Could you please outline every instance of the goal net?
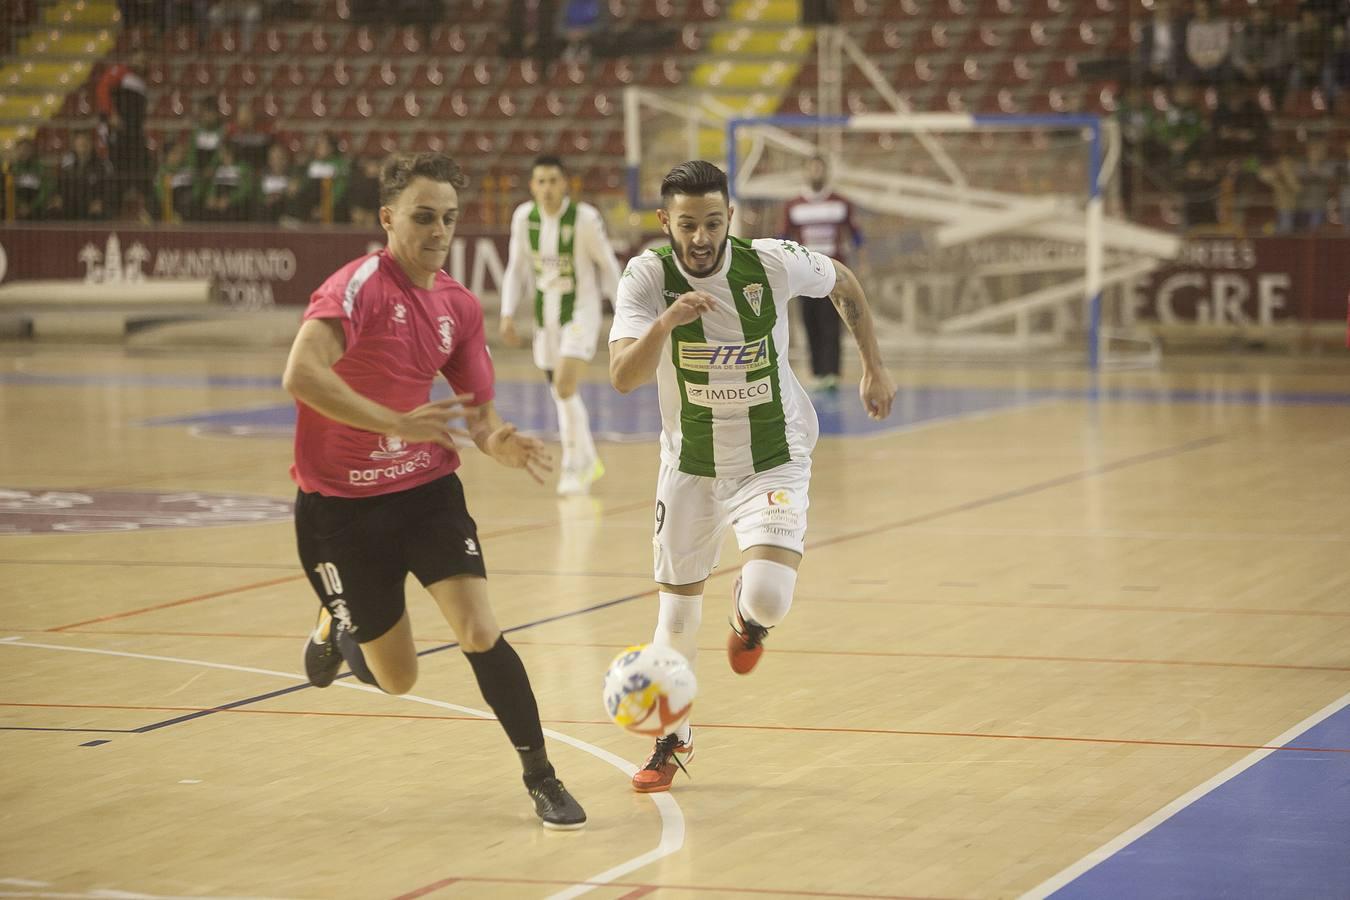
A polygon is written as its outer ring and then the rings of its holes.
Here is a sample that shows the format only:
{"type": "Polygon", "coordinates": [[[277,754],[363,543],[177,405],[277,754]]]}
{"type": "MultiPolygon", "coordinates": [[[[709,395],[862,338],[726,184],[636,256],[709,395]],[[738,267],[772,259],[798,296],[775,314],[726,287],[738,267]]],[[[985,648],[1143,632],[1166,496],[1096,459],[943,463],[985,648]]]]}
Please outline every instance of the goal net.
{"type": "Polygon", "coordinates": [[[855,269],[866,287],[884,349],[912,356],[996,359],[1010,356],[1054,362],[1083,362],[1092,367],[1149,365],[1157,361],[1156,342],[1121,326],[1121,299],[1129,284],[1178,252],[1177,238],[1106,216],[1118,144],[1095,116],[979,116],[945,113],[731,118],[726,122],[724,154],[741,229],[751,237],[782,233],[784,202],[807,191],[807,165],[814,156],[824,159],[829,173],[828,188],[849,200],[864,240],[855,269]]]}

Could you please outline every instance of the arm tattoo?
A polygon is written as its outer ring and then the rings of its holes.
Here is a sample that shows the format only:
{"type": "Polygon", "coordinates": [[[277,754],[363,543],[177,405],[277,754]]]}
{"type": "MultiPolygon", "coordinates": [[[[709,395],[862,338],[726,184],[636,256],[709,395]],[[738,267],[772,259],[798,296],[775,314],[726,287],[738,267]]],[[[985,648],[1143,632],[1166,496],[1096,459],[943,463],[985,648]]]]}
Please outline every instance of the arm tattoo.
{"type": "Polygon", "coordinates": [[[860,319],[860,313],[856,301],[847,292],[845,286],[841,283],[832,291],[830,298],[840,315],[851,332],[856,331],[856,327],[860,319]]]}

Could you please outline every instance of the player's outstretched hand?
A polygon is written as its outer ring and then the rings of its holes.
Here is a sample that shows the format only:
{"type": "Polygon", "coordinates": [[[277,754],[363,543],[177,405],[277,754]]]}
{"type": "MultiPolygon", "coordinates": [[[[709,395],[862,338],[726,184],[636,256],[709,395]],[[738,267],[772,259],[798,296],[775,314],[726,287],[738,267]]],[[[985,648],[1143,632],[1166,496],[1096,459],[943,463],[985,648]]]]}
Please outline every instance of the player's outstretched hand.
{"type": "Polygon", "coordinates": [[[869,417],[875,420],[881,420],[889,416],[896,390],[893,380],[885,368],[881,367],[876,372],[864,371],[859,388],[861,402],[869,417]]]}
{"type": "Polygon", "coordinates": [[[512,348],[516,348],[520,347],[522,342],[516,328],[515,321],[511,318],[507,317],[503,317],[500,322],[499,331],[505,345],[512,348]]]}
{"type": "Polygon", "coordinates": [[[448,421],[463,417],[466,411],[465,404],[473,399],[474,394],[458,394],[445,399],[424,404],[404,413],[391,433],[408,443],[431,442],[450,450],[456,450],[455,437],[470,437],[464,429],[448,427],[448,421]]]}
{"type": "Polygon", "coordinates": [[[501,464],[514,468],[523,468],[538,483],[543,484],[545,475],[552,471],[552,465],[545,443],[535,438],[519,434],[514,424],[505,423],[489,435],[486,446],[487,452],[501,464]]]}
{"type": "Polygon", "coordinates": [[[704,291],[697,290],[681,294],[678,299],[668,307],[664,315],[668,317],[671,324],[677,326],[690,323],[704,314],[712,311],[715,307],[717,302],[714,296],[704,291]]]}

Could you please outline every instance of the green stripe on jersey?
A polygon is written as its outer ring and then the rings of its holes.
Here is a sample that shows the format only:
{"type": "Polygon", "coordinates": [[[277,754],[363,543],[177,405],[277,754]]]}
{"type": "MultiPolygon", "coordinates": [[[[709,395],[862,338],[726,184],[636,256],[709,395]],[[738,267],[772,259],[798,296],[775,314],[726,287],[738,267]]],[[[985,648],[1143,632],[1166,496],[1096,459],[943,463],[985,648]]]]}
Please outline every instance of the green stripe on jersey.
{"type": "Polygon", "coordinates": [[[747,344],[765,337],[769,353],[769,365],[756,372],[747,373],[747,382],[767,378],[771,380],[772,402],[749,407],[748,411],[751,428],[751,449],[755,472],[761,472],[790,461],[785,414],[779,380],[779,363],[777,349],[771,337],[778,316],[772,290],[762,262],[748,240],[732,237],[730,246],[731,262],[727,277],[741,322],[747,344]]]}
{"type": "MultiPolygon", "coordinates": [[[[575,277],[574,244],[577,205],[569,202],[560,220],[557,247],[557,255],[560,267],[560,274],[572,280],[573,290],[562,295],[559,320],[564,325],[572,321],[575,305],[575,277]]],[[[540,236],[542,227],[541,214],[538,203],[532,203],[528,218],[529,223],[528,232],[532,253],[532,258],[536,287],[544,274],[543,260],[540,250],[540,236]]],[[[544,323],[544,293],[536,288],[535,295],[535,314],[536,324],[542,327],[544,323]]]]}
{"type": "MultiPolygon", "coordinates": [[[[692,322],[678,326],[672,331],[670,348],[680,397],[681,445],[679,471],[689,474],[712,477],[716,474],[713,438],[713,412],[711,408],[690,403],[685,383],[709,384],[709,373],[682,369],[680,364],[679,347],[681,342],[704,343],[706,339],[701,318],[696,318],[692,322]]],[[[664,303],[668,308],[679,296],[693,290],[675,264],[672,248],[668,246],[654,250],[664,265],[664,303]]]]}

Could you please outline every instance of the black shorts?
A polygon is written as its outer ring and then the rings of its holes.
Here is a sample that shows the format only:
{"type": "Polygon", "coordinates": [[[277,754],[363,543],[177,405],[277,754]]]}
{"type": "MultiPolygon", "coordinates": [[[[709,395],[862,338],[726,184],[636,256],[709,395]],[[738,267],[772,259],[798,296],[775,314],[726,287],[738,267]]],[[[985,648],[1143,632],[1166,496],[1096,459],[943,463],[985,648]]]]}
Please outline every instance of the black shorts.
{"type": "Polygon", "coordinates": [[[334,617],[347,623],[354,637],[361,643],[377,639],[396,624],[406,609],[404,586],[409,571],[425,586],[458,574],[487,577],[475,522],[468,513],[461,481],[454,473],[409,490],[364,498],[333,497],[299,491],[294,509],[299,558],[314,590],[334,617]]]}

